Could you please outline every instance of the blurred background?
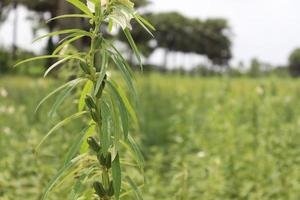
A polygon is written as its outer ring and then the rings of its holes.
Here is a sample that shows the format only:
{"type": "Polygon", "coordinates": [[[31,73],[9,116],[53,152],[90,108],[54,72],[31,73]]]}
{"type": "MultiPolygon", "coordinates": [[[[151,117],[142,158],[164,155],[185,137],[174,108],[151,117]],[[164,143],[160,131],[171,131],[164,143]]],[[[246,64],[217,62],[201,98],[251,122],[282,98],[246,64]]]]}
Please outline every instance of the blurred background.
{"type": "MultiPolygon", "coordinates": [[[[300,195],[300,109],[299,105],[300,91],[300,82],[297,78],[300,74],[300,14],[298,10],[300,2],[296,0],[254,0],[250,1],[198,0],[175,1],[171,0],[134,0],[139,12],[149,20],[156,28],[154,39],[133,23],[132,34],[143,55],[144,72],[140,73],[135,60],[123,35],[116,30],[113,34],[107,34],[118,46],[136,71],[140,103],[139,108],[141,128],[134,133],[146,159],[145,184],[143,191],[146,200],[159,199],[174,200],[245,199],[262,200],[277,199],[298,200],[300,195]]],[[[78,28],[89,29],[86,22],[78,20],[62,20],[45,23],[46,20],[58,15],[77,12],[72,6],[62,0],[0,0],[0,200],[23,199],[37,199],[49,180],[61,165],[64,159],[64,153],[69,147],[73,138],[72,132],[83,125],[79,123],[67,126],[48,141],[37,159],[32,151],[46,132],[58,121],[74,110],[68,105],[77,103],[69,99],[53,120],[47,117],[51,102],[38,115],[34,115],[34,109],[43,96],[72,76],[72,71],[62,68],[56,71],[47,79],[40,78],[54,60],[38,61],[15,69],[11,67],[18,61],[37,55],[50,54],[59,43],[61,38],[55,37],[38,42],[32,43],[35,38],[51,31],[66,28],[78,28]]],[[[67,199],[67,191],[57,188],[50,199],[67,199]]],[[[73,45],[82,50],[89,45],[89,41],[83,39],[73,45]]]]}

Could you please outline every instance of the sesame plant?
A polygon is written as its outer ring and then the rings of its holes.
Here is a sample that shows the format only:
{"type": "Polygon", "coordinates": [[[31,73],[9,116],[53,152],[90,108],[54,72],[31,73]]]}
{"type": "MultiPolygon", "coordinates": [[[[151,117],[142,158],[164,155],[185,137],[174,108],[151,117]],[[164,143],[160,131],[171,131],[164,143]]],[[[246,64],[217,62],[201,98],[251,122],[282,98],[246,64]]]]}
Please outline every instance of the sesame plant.
{"type": "Polygon", "coordinates": [[[48,138],[58,129],[76,119],[81,119],[87,126],[82,130],[73,130],[76,134],[74,143],[70,144],[70,150],[66,153],[65,163],[46,187],[40,199],[46,199],[50,192],[58,185],[69,184],[72,188],[69,197],[71,199],[99,199],[104,200],[125,198],[130,192],[138,199],[142,199],[142,195],[139,189],[140,185],[136,183],[130,176],[126,175],[126,166],[135,166],[142,170],[143,166],[143,157],[134,139],[130,133],[131,127],[138,128],[138,121],[134,107],[136,94],[134,83],[134,73],[118,49],[110,39],[105,38],[103,30],[111,31],[115,27],[121,27],[141,66],[141,58],[130,32],[132,28],[129,22],[133,19],[151,34],[150,30],[154,30],[153,26],[137,13],[134,9],[134,4],[129,0],[90,0],[85,3],[79,0],[66,0],[82,12],[82,14],[69,14],[58,16],[49,20],[62,20],[66,18],[81,18],[90,24],[90,31],[75,29],[58,30],[37,38],[35,41],[54,36],[64,36],[52,54],[36,57],[22,61],[16,65],[43,59],[58,59],[55,63],[46,70],[44,77],[60,65],[73,65],[79,69],[76,78],[62,85],[48,95],[37,105],[36,113],[49,98],[57,95],[56,99],[49,114],[49,118],[56,113],[67,97],[74,98],[74,90],[80,91],[78,98],[78,111],[55,125],[43,138],[36,148],[36,153],[48,138]],[[71,43],[84,37],[91,39],[89,49],[85,51],[70,49],[71,43]],[[122,84],[119,79],[114,80],[113,76],[108,76],[112,67],[116,68],[126,84],[122,84]],[[130,154],[132,158],[128,161],[126,155],[130,154]],[[129,89],[123,90],[124,85],[129,89]]]}

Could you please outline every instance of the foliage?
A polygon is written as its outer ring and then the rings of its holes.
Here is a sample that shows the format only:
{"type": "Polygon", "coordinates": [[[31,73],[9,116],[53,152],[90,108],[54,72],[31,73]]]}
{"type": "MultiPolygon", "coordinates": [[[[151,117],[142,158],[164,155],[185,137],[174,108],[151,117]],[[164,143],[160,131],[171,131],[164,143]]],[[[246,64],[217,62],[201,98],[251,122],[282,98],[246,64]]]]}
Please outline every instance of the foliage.
{"type": "MultiPolygon", "coordinates": [[[[97,1],[93,0],[87,1],[86,5],[78,0],[66,0],[79,10],[80,14],[74,13],[57,16],[49,21],[76,18],[89,18],[90,31],[73,28],[54,31],[38,38],[34,41],[60,35],[65,35],[62,43],[56,48],[52,54],[26,59],[16,64],[16,66],[35,61],[54,58],[58,60],[49,67],[45,73],[44,77],[60,65],[68,63],[82,70],[76,74],[77,78],[62,85],[41,100],[36,109],[37,113],[45,102],[53,96],[58,95],[48,115],[50,119],[55,116],[60,107],[76,88],[79,88],[80,95],[77,99],[78,103],[78,111],[65,118],[48,131],[35,148],[37,154],[48,138],[65,125],[78,119],[86,121],[84,129],[73,129],[78,133],[66,154],[64,164],[54,177],[49,182],[40,198],[42,200],[46,199],[52,190],[60,181],[69,182],[68,178],[78,177],[78,181],[73,179],[72,198],[81,198],[90,199],[94,196],[104,200],[113,199],[119,200],[121,196],[127,196],[127,191],[131,189],[136,193],[140,193],[136,183],[121,168],[126,157],[124,147],[131,152],[137,164],[132,164],[130,160],[125,162],[135,165],[143,171],[143,159],[129,130],[129,123],[134,128],[138,126],[137,116],[132,103],[121,85],[114,80],[115,78],[109,75],[112,62],[120,72],[129,89],[130,97],[135,98],[136,94],[133,82],[134,77],[130,67],[111,41],[103,36],[101,31],[108,21],[109,32],[113,26],[121,27],[141,66],[141,62],[139,52],[129,30],[131,26],[130,21],[134,19],[147,31],[152,28],[151,24],[135,12],[133,3],[128,0],[97,1]],[[89,38],[90,44],[88,52],[69,48],[69,44],[83,37],[89,38]],[[85,146],[89,146],[92,151],[88,152],[85,146]],[[128,186],[123,185],[127,179],[128,186]]],[[[136,199],[141,199],[139,194],[136,199]]]]}
{"type": "MultiPolygon", "coordinates": [[[[148,75],[141,77],[137,76],[141,125],[141,130],[131,132],[142,148],[145,159],[145,169],[146,185],[142,188],[144,199],[151,200],[163,199],[170,200],[219,199],[254,199],[267,200],[296,199],[300,196],[299,173],[299,161],[298,156],[300,151],[299,136],[299,117],[300,110],[297,104],[300,97],[300,81],[287,78],[250,79],[198,78],[172,76],[148,75]]],[[[51,99],[35,117],[32,113],[41,98],[62,83],[57,80],[32,79],[21,77],[2,77],[0,81],[0,196],[0,200],[21,199],[33,200],[38,199],[50,178],[56,173],[58,168],[63,165],[69,146],[79,134],[73,131],[84,128],[84,122],[78,120],[65,126],[56,132],[45,144],[36,158],[32,151],[44,135],[55,122],[63,119],[75,111],[73,99],[68,98],[60,110],[59,115],[55,116],[55,120],[50,120],[46,114],[55,98],[51,99]]],[[[55,187],[49,198],[54,200],[61,199],[67,199],[74,179],[70,178],[68,182],[55,187]]],[[[132,178],[139,179],[139,173],[132,168],[130,172],[132,178]]],[[[121,197],[125,200],[133,199],[129,197],[121,197]]]]}
{"type": "Polygon", "coordinates": [[[291,54],[289,57],[289,69],[292,76],[296,77],[300,76],[300,49],[295,49],[291,54]]]}
{"type": "MultiPolygon", "coordinates": [[[[30,75],[41,75],[42,69],[43,64],[44,66],[44,62],[35,63],[35,65],[33,66],[29,64],[26,64],[26,67],[16,70],[12,70],[12,66],[14,65],[16,60],[13,60],[13,57],[10,51],[4,48],[3,48],[1,49],[0,50],[0,75],[6,74],[9,73],[20,73],[30,75]]],[[[27,50],[19,49],[18,50],[16,53],[16,57],[17,56],[19,60],[25,59],[31,57],[35,55],[27,50]]]]}
{"type": "Polygon", "coordinates": [[[226,65],[231,58],[231,39],[229,34],[230,28],[226,20],[222,19],[209,19],[207,20],[191,19],[175,12],[168,13],[148,14],[147,17],[156,28],[155,37],[147,36],[145,31],[137,27],[134,28],[132,33],[136,41],[140,48],[146,50],[146,56],[150,54],[155,48],[164,48],[170,51],[177,51],[185,53],[194,53],[207,56],[215,65],[226,65]]]}

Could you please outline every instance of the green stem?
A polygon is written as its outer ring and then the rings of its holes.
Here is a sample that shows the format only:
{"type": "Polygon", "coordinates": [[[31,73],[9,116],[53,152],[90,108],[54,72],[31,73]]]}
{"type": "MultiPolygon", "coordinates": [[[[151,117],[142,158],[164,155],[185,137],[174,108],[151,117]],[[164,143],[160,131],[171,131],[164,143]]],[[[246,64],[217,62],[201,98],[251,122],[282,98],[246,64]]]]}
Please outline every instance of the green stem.
{"type": "MultiPolygon", "coordinates": [[[[95,54],[97,50],[95,46],[96,41],[98,36],[101,23],[101,20],[97,21],[96,19],[95,24],[95,26],[93,32],[93,36],[91,42],[91,46],[88,57],[89,61],[88,62],[92,69],[93,84],[96,85],[97,81],[96,74],[96,67],[94,62],[95,60],[95,54]]],[[[102,183],[104,187],[104,188],[107,192],[109,189],[110,182],[109,169],[105,168],[107,167],[102,166],[102,183]]],[[[96,106],[99,113],[101,113],[100,102],[101,97],[102,95],[97,97],[97,95],[93,92],[92,96],[95,100],[96,106]]],[[[98,135],[100,135],[99,133],[100,133],[102,125],[101,120],[96,122],[98,128],[98,135]]],[[[108,200],[112,198],[107,195],[104,197],[99,199],[108,200]]],[[[101,144],[100,142],[100,146],[101,148],[101,144]]]]}

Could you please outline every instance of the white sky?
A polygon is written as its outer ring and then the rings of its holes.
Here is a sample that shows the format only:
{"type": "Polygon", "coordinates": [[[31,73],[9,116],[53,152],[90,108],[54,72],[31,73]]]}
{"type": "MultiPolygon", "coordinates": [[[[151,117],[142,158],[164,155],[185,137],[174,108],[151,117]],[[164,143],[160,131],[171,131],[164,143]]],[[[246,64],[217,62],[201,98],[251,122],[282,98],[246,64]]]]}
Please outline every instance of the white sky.
{"type": "MultiPolygon", "coordinates": [[[[153,4],[148,8],[154,11],[178,11],[188,16],[193,17],[205,18],[212,17],[223,17],[228,19],[233,33],[233,55],[234,53],[233,64],[241,60],[247,62],[252,58],[256,57],[263,61],[275,64],[285,64],[288,56],[293,49],[300,46],[300,11],[299,13],[300,4],[300,0],[186,0],[182,1],[178,0],[152,0],[153,4]]],[[[25,12],[21,11],[22,22],[19,22],[21,32],[18,37],[18,42],[20,46],[27,48],[32,48],[31,39],[32,41],[32,32],[29,23],[26,23],[25,16],[25,12]]],[[[0,27],[0,45],[11,43],[11,33],[12,17],[10,17],[7,23],[0,27]]],[[[40,45],[36,44],[33,48],[39,49],[40,45]]]]}

